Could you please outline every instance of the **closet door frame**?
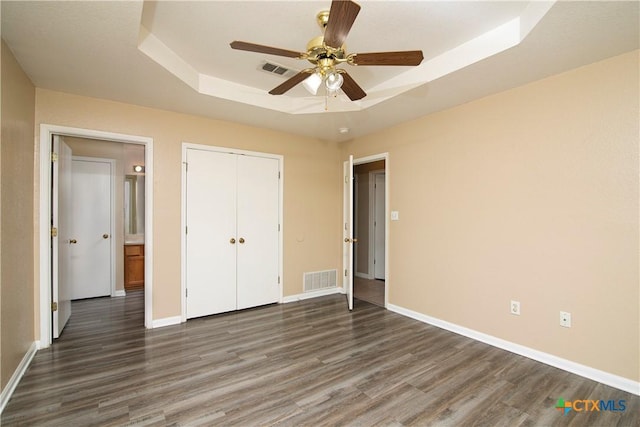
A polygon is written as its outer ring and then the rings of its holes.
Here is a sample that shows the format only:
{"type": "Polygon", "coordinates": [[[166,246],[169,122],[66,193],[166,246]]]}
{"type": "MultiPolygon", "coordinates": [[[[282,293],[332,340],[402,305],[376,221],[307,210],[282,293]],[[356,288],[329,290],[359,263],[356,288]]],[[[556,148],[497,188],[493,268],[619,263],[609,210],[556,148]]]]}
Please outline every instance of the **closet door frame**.
{"type": "Polygon", "coordinates": [[[187,163],[187,150],[191,149],[217,152],[240,155],[247,155],[272,159],[276,159],[278,162],[279,180],[278,199],[278,221],[279,225],[278,244],[278,251],[279,303],[283,303],[283,234],[284,230],[283,219],[283,199],[284,177],[284,156],[276,154],[243,150],[233,148],[198,144],[183,142],[182,147],[181,190],[181,322],[186,322],[187,318],[186,279],[186,209],[187,199],[186,195],[187,163]]]}

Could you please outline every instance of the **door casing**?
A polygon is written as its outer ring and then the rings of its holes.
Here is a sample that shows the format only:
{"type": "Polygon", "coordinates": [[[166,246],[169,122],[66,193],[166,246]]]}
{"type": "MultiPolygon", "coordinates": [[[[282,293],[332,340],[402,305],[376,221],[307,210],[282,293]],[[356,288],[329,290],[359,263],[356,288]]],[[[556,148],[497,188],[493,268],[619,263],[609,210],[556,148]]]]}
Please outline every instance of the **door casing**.
{"type": "Polygon", "coordinates": [[[40,128],[39,205],[39,216],[37,250],[39,254],[39,298],[40,330],[37,345],[39,349],[49,347],[52,342],[51,297],[51,232],[50,228],[51,208],[51,141],[53,135],[68,136],[144,145],[145,149],[145,205],[150,208],[145,210],[145,328],[153,328],[153,256],[153,138],[140,136],[48,124],[41,124],[40,128]]]}
{"type": "MultiPolygon", "coordinates": [[[[390,177],[391,173],[389,163],[389,153],[387,152],[353,159],[353,163],[354,167],[360,164],[369,163],[381,160],[385,160],[385,167],[384,171],[385,175],[385,281],[384,304],[387,308],[389,301],[388,303],[389,288],[391,284],[389,280],[389,260],[390,256],[389,249],[390,221],[390,177]]],[[[348,209],[347,204],[349,199],[343,194],[343,210],[345,213],[348,209]]],[[[347,292],[346,286],[343,282],[343,292],[347,292]]],[[[343,253],[343,259],[347,256],[343,253]]],[[[348,267],[353,269],[353,265],[348,267]]],[[[347,246],[344,244],[343,248],[347,246]]]]}

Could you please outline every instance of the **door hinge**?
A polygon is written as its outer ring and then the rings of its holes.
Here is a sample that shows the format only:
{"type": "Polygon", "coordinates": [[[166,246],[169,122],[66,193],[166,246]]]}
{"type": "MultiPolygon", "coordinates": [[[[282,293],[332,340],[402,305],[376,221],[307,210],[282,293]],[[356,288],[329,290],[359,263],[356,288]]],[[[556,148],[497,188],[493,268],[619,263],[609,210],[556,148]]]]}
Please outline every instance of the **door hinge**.
{"type": "Polygon", "coordinates": [[[345,269],[344,274],[345,278],[348,274],[348,270],[346,269],[345,269]]]}
{"type": "Polygon", "coordinates": [[[51,155],[51,162],[55,162],[58,161],[58,153],[52,152],[51,155]]]}
{"type": "Polygon", "coordinates": [[[51,230],[51,237],[57,237],[58,235],[58,231],[56,227],[52,227],[51,230]]]}
{"type": "Polygon", "coordinates": [[[185,166],[185,172],[188,172],[188,164],[187,162],[183,162],[185,166]]]}
{"type": "Polygon", "coordinates": [[[344,181],[347,185],[349,181],[348,179],[348,176],[345,176],[345,179],[344,181]]]}
{"type": "Polygon", "coordinates": [[[278,284],[280,284],[280,276],[278,276],[278,284]]]}
{"type": "Polygon", "coordinates": [[[278,172],[278,179],[282,178],[281,177],[281,172],[278,172]]]}
{"type": "Polygon", "coordinates": [[[185,297],[188,297],[188,288],[186,288],[185,291],[185,297]]]}
{"type": "Polygon", "coordinates": [[[279,223],[278,226],[278,231],[281,231],[281,227],[279,223]]]}
{"type": "Polygon", "coordinates": [[[188,226],[185,226],[185,234],[188,234],[188,226]]]}
{"type": "Polygon", "coordinates": [[[51,305],[51,311],[53,312],[58,311],[58,303],[56,302],[52,302],[51,305]]]}

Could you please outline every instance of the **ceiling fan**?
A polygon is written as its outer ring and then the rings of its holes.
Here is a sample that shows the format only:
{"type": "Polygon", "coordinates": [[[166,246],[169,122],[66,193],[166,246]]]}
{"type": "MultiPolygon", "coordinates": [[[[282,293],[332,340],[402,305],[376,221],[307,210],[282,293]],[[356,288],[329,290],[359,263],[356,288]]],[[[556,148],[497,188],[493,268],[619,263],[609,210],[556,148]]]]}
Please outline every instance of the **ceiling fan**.
{"type": "Polygon", "coordinates": [[[396,66],[418,66],[424,58],[421,50],[365,53],[346,53],[344,43],[346,38],[361,8],[357,3],[349,0],[333,0],[329,11],[322,11],[317,16],[318,23],[324,31],[324,34],[309,41],[306,52],[300,52],[240,41],[234,41],[229,45],[234,49],[308,60],[314,67],[303,70],[280,85],[268,92],[273,95],[282,95],[301,82],[311,93],[316,94],[323,80],[328,91],[334,92],[340,89],[353,101],[361,99],[367,94],[344,69],[336,68],[340,64],[346,63],[355,66],[369,66],[373,65],[396,66]]]}

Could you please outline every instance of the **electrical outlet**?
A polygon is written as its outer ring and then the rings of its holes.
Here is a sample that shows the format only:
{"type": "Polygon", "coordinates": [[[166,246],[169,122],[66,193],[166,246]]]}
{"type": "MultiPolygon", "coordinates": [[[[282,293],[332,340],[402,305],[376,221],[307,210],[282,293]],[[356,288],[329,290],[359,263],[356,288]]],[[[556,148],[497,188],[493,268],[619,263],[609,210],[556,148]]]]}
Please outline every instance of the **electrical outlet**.
{"type": "Polygon", "coordinates": [[[562,311],[560,311],[560,326],[566,327],[569,328],[571,327],[571,313],[562,311]]]}
{"type": "Polygon", "coordinates": [[[511,300],[510,305],[510,310],[511,314],[516,315],[520,315],[520,302],[518,301],[511,300]]]}

